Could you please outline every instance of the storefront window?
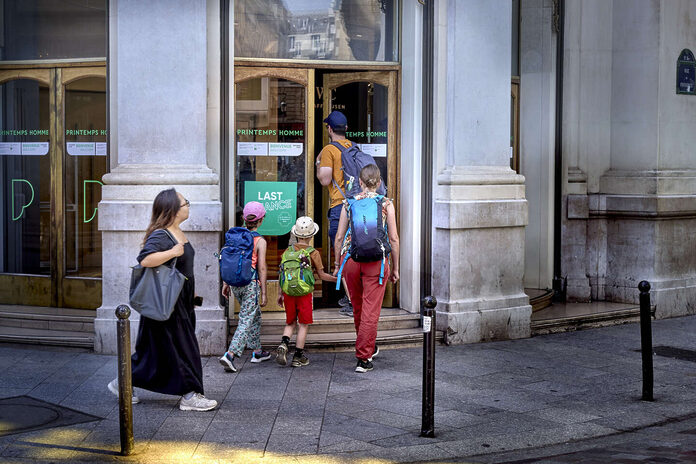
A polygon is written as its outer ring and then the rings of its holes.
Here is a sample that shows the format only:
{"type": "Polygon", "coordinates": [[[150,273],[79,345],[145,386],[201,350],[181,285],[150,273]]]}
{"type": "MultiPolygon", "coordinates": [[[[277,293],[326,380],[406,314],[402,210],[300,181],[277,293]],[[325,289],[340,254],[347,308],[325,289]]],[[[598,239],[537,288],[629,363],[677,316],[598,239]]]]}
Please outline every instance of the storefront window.
{"type": "Polygon", "coordinates": [[[5,0],[0,3],[3,15],[0,48],[0,60],[26,60],[106,57],[106,0],[5,0]]]}
{"type": "Polygon", "coordinates": [[[2,191],[0,208],[0,273],[47,275],[51,273],[50,240],[50,187],[49,134],[49,88],[35,80],[17,79],[0,84],[0,179],[2,191]]]}
{"type": "Polygon", "coordinates": [[[98,77],[87,77],[68,84],[65,90],[65,191],[65,234],[66,276],[101,277],[102,249],[101,233],[97,226],[97,206],[101,198],[101,178],[106,172],[107,163],[106,108],[106,96],[105,79],[98,77]]]}
{"type": "Polygon", "coordinates": [[[235,57],[248,58],[395,62],[399,60],[398,49],[398,0],[345,0],[338,2],[334,0],[246,0],[234,2],[235,32],[235,57]]]}
{"type": "Polygon", "coordinates": [[[305,214],[306,181],[305,176],[306,144],[306,91],[304,85],[288,80],[270,77],[248,79],[236,84],[235,114],[236,140],[235,149],[236,159],[235,192],[237,216],[234,225],[242,225],[241,212],[245,203],[249,201],[258,201],[266,205],[267,215],[259,231],[268,241],[267,261],[269,280],[277,279],[280,257],[288,246],[291,228],[295,222],[296,218],[305,214]]]}

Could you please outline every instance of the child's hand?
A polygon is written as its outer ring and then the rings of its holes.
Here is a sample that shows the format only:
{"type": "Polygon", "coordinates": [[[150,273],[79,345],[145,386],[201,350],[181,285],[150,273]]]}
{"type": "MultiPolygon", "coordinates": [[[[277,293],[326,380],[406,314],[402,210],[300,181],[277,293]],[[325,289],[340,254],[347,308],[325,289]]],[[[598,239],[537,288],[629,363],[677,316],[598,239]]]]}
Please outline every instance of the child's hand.
{"type": "Polygon", "coordinates": [[[230,289],[229,285],[227,283],[223,283],[221,294],[227,299],[229,299],[230,289]]]}
{"type": "MultiPolygon", "coordinates": [[[[333,274],[331,274],[335,277],[337,277],[339,271],[339,267],[335,267],[333,271],[333,274]]],[[[334,282],[336,281],[335,279],[334,282]]]]}
{"type": "Polygon", "coordinates": [[[282,307],[284,303],[283,295],[282,293],[278,296],[277,300],[277,304],[282,307]]]}

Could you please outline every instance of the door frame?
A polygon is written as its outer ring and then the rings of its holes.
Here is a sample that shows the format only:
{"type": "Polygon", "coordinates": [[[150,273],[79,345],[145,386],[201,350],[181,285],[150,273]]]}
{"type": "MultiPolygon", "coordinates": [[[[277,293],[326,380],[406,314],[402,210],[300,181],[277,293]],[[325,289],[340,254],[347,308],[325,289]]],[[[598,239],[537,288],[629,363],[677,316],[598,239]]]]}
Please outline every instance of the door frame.
{"type": "MultiPolygon", "coordinates": [[[[231,126],[225,129],[235,133],[236,129],[236,84],[251,79],[270,77],[292,81],[305,87],[305,139],[306,143],[305,154],[305,202],[304,207],[307,214],[314,214],[314,190],[315,166],[313,162],[309,162],[310,158],[314,156],[314,112],[315,100],[314,96],[315,78],[314,68],[290,68],[259,66],[254,65],[242,66],[235,65],[233,86],[230,92],[234,110],[231,114],[230,122],[231,126]]],[[[225,164],[230,167],[226,179],[229,184],[227,188],[228,194],[224,201],[229,201],[233,206],[236,202],[235,193],[236,171],[235,173],[236,144],[230,144],[229,151],[225,164]]],[[[277,300],[280,290],[278,280],[267,280],[267,303],[263,311],[284,311],[283,307],[277,304],[277,300]]],[[[235,219],[230,216],[228,227],[231,227],[235,219]]]]}
{"type": "MultiPolygon", "coordinates": [[[[390,192],[397,216],[396,219],[397,229],[400,229],[399,201],[400,195],[400,164],[397,159],[400,152],[399,140],[400,117],[399,109],[398,71],[384,70],[386,71],[372,71],[327,73],[323,73],[323,104],[322,108],[324,119],[328,116],[332,108],[331,103],[334,89],[345,85],[360,82],[366,82],[375,83],[387,88],[388,121],[387,130],[387,184],[390,188],[390,192]]],[[[393,284],[388,281],[383,306],[392,307],[398,306],[399,283],[393,284]]],[[[328,132],[322,131],[324,146],[329,143],[328,132]]],[[[324,243],[324,253],[328,253],[328,244],[324,243]]],[[[324,219],[325,225],[328,220],[324,219]]],[[[334,258],[330,257],[329,262],[334,258]]]]}
{"type": "MultiPolygon", "coordinates": [[[[0,84],[19,79],[31,79],[47,85],[49,89],[49,115],[50,215],[49,237],[50,275],[40,275],[9,273],[0,273],[0,304],[17,304],[31,306],[42,306],[84,308],[85,304],[96,309],[101,303],[102,291],[101,278],[91,277],[66,277],[65,230],[65,175],[64,171],[66,142],[65,129],[65,86],[72,82],[87,77],[102,77],[106,80],[106,63],[102,61],[66,63],[34,63],[23,66],[7,64],[0,66],[0,84]]],[[[109,165],[107,154],[107,171],[109,165]]]]}

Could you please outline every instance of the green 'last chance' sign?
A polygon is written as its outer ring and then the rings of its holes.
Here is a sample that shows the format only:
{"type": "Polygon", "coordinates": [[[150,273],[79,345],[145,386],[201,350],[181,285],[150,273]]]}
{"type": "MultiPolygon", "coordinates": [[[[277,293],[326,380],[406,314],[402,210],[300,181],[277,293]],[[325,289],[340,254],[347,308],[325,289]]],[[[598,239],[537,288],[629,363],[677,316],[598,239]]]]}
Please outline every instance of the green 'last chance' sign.
{"type": "Polygon", "coordinates": [[[244,184],[244,203],[251,201],[256,201],[262,203],[266,210],[266,215],[262,225],[258,230],[259,234],[273,236],[284,235],[290,231],[296,220],[297,208],[297,182],[276,182],[246,181],[244,184]]]}

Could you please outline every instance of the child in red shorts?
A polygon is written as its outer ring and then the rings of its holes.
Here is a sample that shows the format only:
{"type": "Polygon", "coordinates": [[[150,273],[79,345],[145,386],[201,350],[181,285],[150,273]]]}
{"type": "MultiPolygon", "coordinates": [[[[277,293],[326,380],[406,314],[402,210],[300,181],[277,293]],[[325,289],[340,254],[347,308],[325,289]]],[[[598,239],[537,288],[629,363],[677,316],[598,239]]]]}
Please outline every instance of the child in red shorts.
{"type": "MultiPolygon", "coordinates": [[[[290,338],[297,326],[297,334],[296,347],[292,362],[292,367],[299,367],[308,365],[309,361],[304,351],[304,347],[309,325],[313,322],[312,314],[313,310],[313,285],[307,289],[307,293],[300,296],[291,296],[281,290],[278,300],[278,304],[284,306],[286,317],[286,323],[281,342],[277,349],[276,362],[283,366],[287,364],[287,355],[290,338]]],[[[291,245],[292,251],[305,250],[309,252],[309,261],[305,264],[310,273],[313,268],[320,279],[325,281],[336,282],[337,278],[324,271],[322,260],[319,252],[311,247],[310,242],[312,238],[318,231],[320,227],[309,217],[305,216],[298,218],[291,231],[297,238],[297,244],[291,245]]]]}

